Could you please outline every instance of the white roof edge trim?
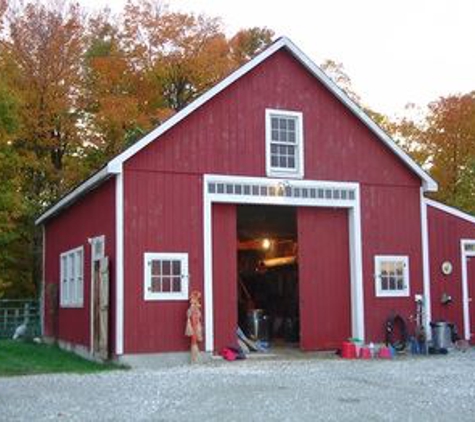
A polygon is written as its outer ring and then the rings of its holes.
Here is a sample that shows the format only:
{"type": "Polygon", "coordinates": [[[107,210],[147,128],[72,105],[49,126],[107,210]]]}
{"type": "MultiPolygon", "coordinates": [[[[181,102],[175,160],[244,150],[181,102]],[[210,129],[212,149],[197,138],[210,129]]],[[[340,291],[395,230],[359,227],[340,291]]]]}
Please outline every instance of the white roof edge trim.
{"type": "Polygon", "coordinates": [[[200,96],[187,106],[150,132],[130,147],[107,163],[104,168],[81,184],[38,218],[34,223],[38,225],[67,205],[94,185],[112,174],[118,174],[122,172],[122,166],[124,162],[181,121],[230,85],[246,74],[283,47],[287,48],[296,59],[303,65],[318,79],[372,131],[379,138],[421,178],[424,191],[437,191],[437,182],[433,179],[406,153],[355,103],[304,53],[287,37],[281,37],[262,52],[232,73],[216,85],[200,96]]]}
{"type": "Polygon", "coordinates": [[[158,137],[170,129],[186,117],[211,99],[230,85],[239,79],[288,43],[285,38],[281,38],[264,51],[236,70],[220,82],[200,96],[180,111],[167,120],[140,140],[113,159],[108,163],[113,166],[120,165],[129,158],[138,152],[158,137]]]}
{"type": "Polygon", "coordinates": [[[106,166],[93,175],[67,194],[54,205],[48,209],[35,221],[35,225],[39,225],[43,223],[62,209],[72,202],[78,197],[85,193],[105,179],[111,174],[106,166]]]}
{"type": "Polygon", "coordinates": [[[125,161],[190,114],[258,65],[281,48],[285,47],[346,106],[400,158],[420,177],[423,182],[424,191],[437,191],[438,186],[436,182],[373,121],[365,112],[342,91],[320,68],[288,38],[282,37],[261,53],[239,68],[172,117],[122,153],[113,159],[109,164],[114,167],[119,166],[125,161]]]}
{"type": "Polygon", "coordinates": [[[437,209],[464,220],[473,224],[475,224],[475,216],[473,216],[456,208],[446,205],[434,200],[428,198],[424,198],[425,203],[430,206],[437,209]]]}
{"type": "Polygon", "coordinates": [[[438,187],[437,182],[422,169],[406,152],[395,143],[393,139],[389,136],[341,89],[301,50],[290,40],[286,38],[285,44],[299,61],[312,73],[345,105],[400,158],[422,179],[424,191],[437,191],[438,187]]]}

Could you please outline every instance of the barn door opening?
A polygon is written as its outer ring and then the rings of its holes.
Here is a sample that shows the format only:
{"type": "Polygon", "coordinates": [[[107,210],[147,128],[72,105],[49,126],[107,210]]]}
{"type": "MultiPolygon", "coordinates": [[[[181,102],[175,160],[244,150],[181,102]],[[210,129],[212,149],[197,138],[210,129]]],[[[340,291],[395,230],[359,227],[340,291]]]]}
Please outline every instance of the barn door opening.
{"type": "Polygon", "coordinates": [[[287,206],[239,205],[237,209],[237,288],[238,296],[237,300],[238,324],[245,334],[252,339],[270,343],[271,348],[298,347],[300,338],[299,325],[299,284],[297,254],[297,235],[296,208],[287,206]]]}
{"type": "Polygon", "coordinates": [[[105,237],[101,236],[92,239],[91,243],[92,251],[91,269],[92,271],[91,278],[92,282],[91,291],[91,297],[92,309],[91,307],[92,322],[91,326],[92,332],[91,338],[93,355],[104,360],[109,359],[109,264],[108,258],[104,256],[105,246],[105,237]]]}

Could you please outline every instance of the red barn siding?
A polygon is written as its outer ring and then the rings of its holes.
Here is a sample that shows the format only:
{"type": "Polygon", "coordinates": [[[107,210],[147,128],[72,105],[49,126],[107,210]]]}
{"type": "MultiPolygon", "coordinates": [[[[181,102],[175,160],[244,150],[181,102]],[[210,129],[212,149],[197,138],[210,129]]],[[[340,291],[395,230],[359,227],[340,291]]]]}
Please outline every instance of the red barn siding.
{"type": "Polygon", "coordinates": [[[300,207],[298,211],[299,278],[301,349],[307,350],[330,349],[340,347],[342,342],[351,336],[351,320],[349,248],[348,211],[343,209],[326,209],[306,208],[300,207]]]}
{"type": "Polygon", "coordinates": [[[302,111],[304,118],[305,160],[305,178],[316,180],[330,180],[353,181],[382,185],[397,185],[420,186],[420,179],[413,173],[358,119],[318,81],[311,75],[287,52],[280,51],[222,92],[144,149],[130,159],[125,165],[131,169],[180,173],[211,173],[265,176],[265,108],[273,108],[302,111]]]}
{"type": "Polygon", "coordinates": [[[214,331],[214,347],[217,352],[221,351],[224,347],[236,344],[237,315],[238,313],[237,306],[238,302],[237,295],[237,232],[236,209],[235,205],[217,204],[213,206],[213,231],[213,299],[215,328],[214,331]]]}
{"type": "MultiPolygon", "coordinates": [[[[475,225],[428,205],[429,243],[431,286],[432,320],[448,320],[456,324],[460,334],[463,336],[463,319],[461,257],[461,239],[475,239],[475,225]],[[454,267],[451,275],[444,275],[441,271],[441,266],[444,261],[450,261],[454,267]],[[443,292],[453,297],[453,303],[446,305],[440,303],[443,292]]],[[[469,271],[469,297],[475,297],[475,275],[473,271],[469,271]]],[[[471,305],[472,316],[475,305],[471,305]]]]}
{"type": "Polygon", "coordinates": [[[144,276],[143,261],[145,252],[184,252],[189,254],[190,291],[196,289],[203,292],[203,288],[202,185],[201,178],[193,175],[182,174],[150,173],[135,171],[126,171],[124,179],[124,262],[124,353],[180,351],[189,349],[189,341],[184,334],[188,301],[144,301],[144,276]]]}
{"type": "MultiPolygon", "coordinates": [[[[46,292],[49,284],[58,285],[60,276],[60,254],[66,251],[80,246],[84,246],[84,306],[80,308],[59,308],[57,328],[54,324],[49,301],[45,299],[45,336],[55,336],[64,341],[90,347],[90,318],[91,256],[91,248],[88,242],[88,238],[105,235],[106,255],[110,258],[111,280],[111,308],[110,325],[114,327],[115,304],[114,300],[115,290],[114,274],[115,258],[115,180],[111,179],[65,210],[45,225],[45,274],[46,292]]],[[[112,342],[111,351],[114,347],[114,338],[112,329],[110,341],[112,342]]]]}
{"type": "Polygon", "coordinates": [[[422,242],[420,220],[420,189],[401,187],[363,186],[361,191],[362,201],[363,274],[365,306],[366,341],[379,341],[384,339],[384,323],[392,312],[402,315],[408,322],[410,316],[415,313],[414,294],[423,294],[422,251],[422,242]],[[410,293],[409,297],[376,297],[374,274],[374,255],[409,255],[409,263],[410,293]]]}
{"type": "Polygon", "coordinates": [[[321,180],[356,181],[362,185],[363,251],[366,329],[370,339],[383,339],[382,323],[393,309],[407,316],[413,312],[413,293],[422,291],[419,179],[320,83],[286,52],[282,51],[272,56],[168,131],[157,140],[128,160],[124,166],[125,206],[125,353],[182,350],[189,348],[183,332],[186,303],[148,302],[143,301],[143,253],[148,252],[189,252],[193,288],[203,289],[203,206],[202,175],[208,173],[265,177],[265,108],[278,108],[302,111],[304,119],[305,157],[305,179],[321,180]],[[376,254],[409,254],[411,273],[411,298],[400,299],[374,298],[373,261],[376,254]]]}

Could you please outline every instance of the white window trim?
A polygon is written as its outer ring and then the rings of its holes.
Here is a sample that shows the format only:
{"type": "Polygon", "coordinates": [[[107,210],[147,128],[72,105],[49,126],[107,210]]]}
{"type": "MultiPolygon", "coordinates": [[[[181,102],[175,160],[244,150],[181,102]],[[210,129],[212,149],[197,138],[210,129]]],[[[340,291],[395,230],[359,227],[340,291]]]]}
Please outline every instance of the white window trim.
{"type": "Polygon", "coordinates": [[[266,172],[267,176],[276,177],[296,178],[300,179],[304,177],[304,143],[303,120],[303,113],[301,112],[275,109],[266,109],[265,111],[266,125],[266,172]],[[297,118],[297,143],[296,141],[297,149],[297,154],[296,158],[297,162],[297,169],[276,169],[271,166],[271,117],[276,115],[281,116],[297,118]]]}
{"type": "Polygon", "coordinates": [[[374,259],[374,277],[375,285],[376,297],[406,297],[410,296],[410,288],[409,265],[409,257],[405,255],[376,255],[374,259]],[[403,277],[404,275],[405,288],[402,290],[381,290],[380,273],[380,266],[381,262],[386,262],[388,261],[403,262],[404,266],[403,277]]]}
{"type": "MultiPolygon", "coordinates": [[[[82,246],[69,250],[60,254],[60,276],[59,281],[60,289],[59,287],[60,295],[60,308],[83,308],[84,304],[84,258],[84,248],[85,247],[82,246]],[[80,263],[81,268],[82,280],[81,287],[82,291],[79,297],[77,297],[77,289],[76,292],[76,297],[65,297],[64,285],[63,280],[63,273],[65,270],[62,264],[64,257],[68,261],[71,255],[75,256],[77,252],[81,252],[82,259],[80,263]]],[[[78,268],[75,264],[74,285],[76,287],[78,280],[78,268]]],[[[69,279],[68,284],[69,286],[70,281],[69,279]]],[[[71,291],[69,289],[69,294],[71,291]]]]}
{"type": "Polygon", "coordinates": [[[146,252],[144,255],[144,300],[149,301],[169,301],[188,300],[189,284],[188,253],[158,253],[146,252]],[[151,287],[151,273],[148,265],[151,260],[181,260],[182,282],[182,292],[172,292],[168,293],[160,292],[152,292],[148,289],[151,287]]]}

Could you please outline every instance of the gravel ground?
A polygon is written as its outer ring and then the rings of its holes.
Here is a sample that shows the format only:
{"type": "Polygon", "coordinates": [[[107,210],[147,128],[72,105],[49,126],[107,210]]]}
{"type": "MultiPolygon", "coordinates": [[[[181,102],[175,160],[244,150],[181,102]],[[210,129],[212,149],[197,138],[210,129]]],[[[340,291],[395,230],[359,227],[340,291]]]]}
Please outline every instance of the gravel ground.
{"type": "Polygon", "coordinates": [[[11,421],[36,420],[148,420],[159,421],[196,420],[225,420],[230,421],[259,420],[300,421],[312,420],[341,421],[357,420],[374,421],[437,421],[444,420],[475,421],[475,348],[464,353],[454,352],[447,356],[417,357],[400,357],[392,361],[346,361],[336,358],[309,357],[300,358],[253,359],[237,362],[214,361],[208,364],[152,370],[115,371],[88,375],[43,375],[0,379],[0,420],[11,421]]]}

